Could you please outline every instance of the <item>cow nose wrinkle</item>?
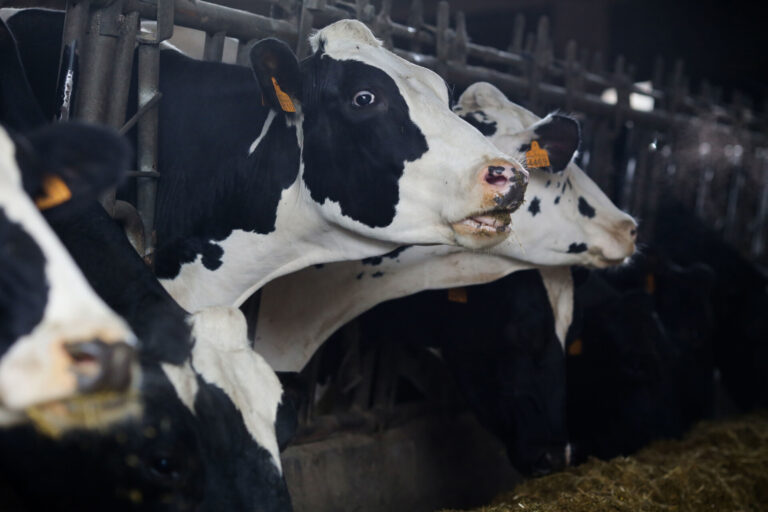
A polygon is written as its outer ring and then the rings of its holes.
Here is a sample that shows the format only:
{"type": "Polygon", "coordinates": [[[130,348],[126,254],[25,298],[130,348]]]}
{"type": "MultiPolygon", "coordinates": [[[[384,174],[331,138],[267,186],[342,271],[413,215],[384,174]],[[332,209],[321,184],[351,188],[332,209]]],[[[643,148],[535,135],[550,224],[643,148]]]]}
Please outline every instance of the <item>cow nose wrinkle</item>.
{"type": "Polygon", "coordinates": [[[78,392],[91,393],[103,391],[125,391],[131,384],[132,371],[136,360],[136,353],[134,348],[126,342],[106,343],[97,339],[83,342],[68,344],[64,347],[73,361],[74,370],[77,375],[78,392]]]}

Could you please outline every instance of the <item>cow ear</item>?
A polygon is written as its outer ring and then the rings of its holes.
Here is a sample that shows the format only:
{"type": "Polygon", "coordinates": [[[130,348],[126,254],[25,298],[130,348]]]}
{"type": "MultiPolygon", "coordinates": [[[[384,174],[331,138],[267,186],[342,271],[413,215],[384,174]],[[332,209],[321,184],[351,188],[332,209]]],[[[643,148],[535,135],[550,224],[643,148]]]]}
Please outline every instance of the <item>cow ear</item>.
{"type": "Polygon", "coordinates": [[[282,41],[272,38],[267,38],[256,43],[251,49],[250,56],[252,69],[261,89],[263,101],[273,109],[285,112],[296,112],[294,101],[301,99],[301,77],[298,60],[292,50],[282,41]]]}
{"type": "Polygon", "coordinates": [[[110,128],[74,122],[51,124],[21,137],[15,137],[17,161],[22,172],[22,181],[25,189],[42,211],[65,204],[69,205],[89,203],[110,188],[116,186],[123,179],[132,159],[132,151],[127,141],[110,128]]]}
{"type": "Polygon", "coordinates": [[[490,107],[499,108],[504,108],[509,102],[504,93],[490,83],[484,82],[477,82],[468,87],[460,97],[457,104],[461,109],[468,112],[490,107]]]}
{"type": "Polygon", "coordinates": [[[578,148],[580,143],[580,125],[576,120],[570,117],[558,114],[551,114],[527,129],[525,133],[524,140],[518,150],[525,154],[526,166],[530,169],[540,169],[552,172],[562,172],[570,162],[578,148]]]}

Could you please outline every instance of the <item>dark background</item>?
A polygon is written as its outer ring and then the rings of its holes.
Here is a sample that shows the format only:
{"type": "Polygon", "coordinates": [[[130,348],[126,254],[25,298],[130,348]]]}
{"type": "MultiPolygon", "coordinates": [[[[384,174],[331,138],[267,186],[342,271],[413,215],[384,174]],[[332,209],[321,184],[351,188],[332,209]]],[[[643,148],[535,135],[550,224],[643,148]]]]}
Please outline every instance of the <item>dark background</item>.
{"type": "MultiPolygon", "coordinates": [[[[505,49],[513,38],[512,29],[515,16],[519,13],[526,15],[526,31],[534,31],[540,15],[549,16],[556,58],[562,58],[567,40],[574,39],[580,48],[602,52],[606,68],[611,69],[618,55],[623,55],[637,68],[636,81],[651,79],[655,58],[662,55],[667,72],[671,72],[675,60],[681,58],[685,61],[684,74],[691,79],[692,92],[697,92],[703,79],[723,88],[725,100],[730,100],[734,89],[742,91],[754,100],[758,109],[763,110],[763,102],[768,99],[768,27],[761,2],[738,0],[728,2],[704,0],[451,0],[451,13],[461,10],[466,13],[468,30],[472,41],[505,49]]],[[[406,19],[410,1],[394,0],[393,18],[399,21],[406,19]]],[[[424,0],[425,16],[429,23],[433,23],[437,0],[424,0]]]]}

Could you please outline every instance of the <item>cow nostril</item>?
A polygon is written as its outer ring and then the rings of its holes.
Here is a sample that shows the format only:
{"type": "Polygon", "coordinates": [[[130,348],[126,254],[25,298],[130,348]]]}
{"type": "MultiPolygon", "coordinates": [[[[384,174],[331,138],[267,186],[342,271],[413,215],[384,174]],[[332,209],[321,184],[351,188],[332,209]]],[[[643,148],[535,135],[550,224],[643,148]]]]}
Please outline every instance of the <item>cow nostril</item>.
{"type": "Polygon", "coordinates": [[[631,230],[630,228],[630,234],[633,238],[634,237],[637,235],[637,230],[636,228],[632,228],[631,230]]]}
{"type": "Polygon", "coordinates": [[[77,373],[78,390],[87,393],[101,391],[123,391],[127,389],[131,381],[132,371],[136,358],[135,350],[129,344],[122,342],[108,344],[101,340],[91,340],[91,341],[69,344],[64,347],[72,359],[75,372],[77,373]]]}

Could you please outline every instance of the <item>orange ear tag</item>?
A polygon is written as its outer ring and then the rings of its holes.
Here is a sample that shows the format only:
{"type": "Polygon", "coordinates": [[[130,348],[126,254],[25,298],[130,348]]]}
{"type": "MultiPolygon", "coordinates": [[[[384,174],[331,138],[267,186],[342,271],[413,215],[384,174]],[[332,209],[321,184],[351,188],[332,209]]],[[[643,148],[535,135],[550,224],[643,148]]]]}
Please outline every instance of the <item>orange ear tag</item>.
{"type": "Polygon", "coordinates": [[[653,273],[649,273],[646,275],[645,290],[648,294],[653,295],[655,291],[655,277],[653,273]]]}
{"type": "Polygon", "coordinates": [[[457,288],[452,288],[447,290],[447,297],[449,301],[454,302],[466,304],[468,300],[466,288],[462,287],[457,288]]]}
{"type": "Polygon", "coordinates": [[[71,199],[72,193],[66,184],[59,177],[52,175],[45,175],[42,185],[43,194],[35,199],[35,203],[39,210],[45,210],[59,205],[71,199]]]}
{"type": "Polygon", "coordinates": [[[531,168],[536,168],[549,167],[550,163],[547,151],[540,148],[538,141],[531,141],[531,148],[526,154],[526,167],[531,168]]]}
{"type": "Polygon", "coordinates": [[[573,356],[577,356],[581,354],[583,349],[583,345],[582,341],[579,337],[578,339],[574,340],[568,348],[568,355],[573,356]]]}
{"type": "Polygon", "coordinates": [[[295,106],[290,98],[279,86],[275,78],[276,77],[270,77],[279,103],[281,108],[285,112],[296,112],[295,106]]]}

